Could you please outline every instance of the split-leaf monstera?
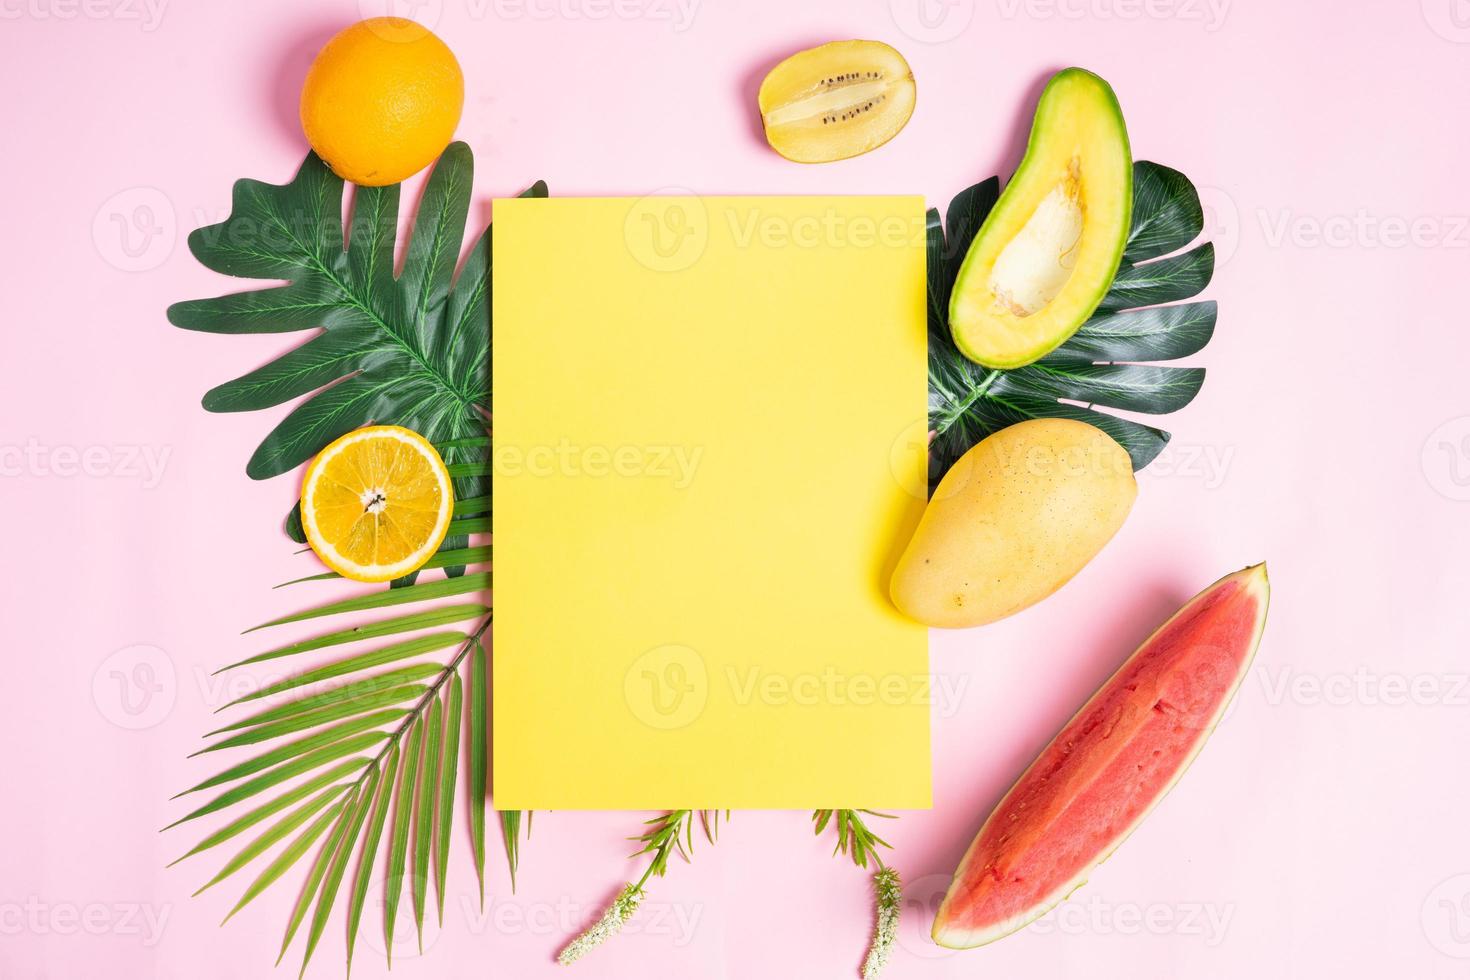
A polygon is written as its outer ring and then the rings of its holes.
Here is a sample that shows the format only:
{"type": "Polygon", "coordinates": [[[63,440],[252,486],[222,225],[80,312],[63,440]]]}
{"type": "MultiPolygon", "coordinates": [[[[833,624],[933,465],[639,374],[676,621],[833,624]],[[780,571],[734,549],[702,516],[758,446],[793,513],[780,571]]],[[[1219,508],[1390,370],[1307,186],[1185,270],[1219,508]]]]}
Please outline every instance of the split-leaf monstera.
{"type": "MultiPolygon", "coordinates": [[[[357,187],[347,229],[342,220],[343,183],[313,154],[308,156],[293,180],[282,187],[244,179],[235,184],[232,213],[224,222],[196,230],[189,237],[189,248],[205,267],[233,276],[289,280],[285,285],[174,304],[168,314],[171,322],[186,329],[225,334],[274,333],[321,328],[321,333],[262,367],[206,393],[203,404],[211,412],[240,412],[269,408],[313,392],[268,434],[247,464],[248,475],[259,480],[289,472],[339,436],[369,422],[401,424],[440,444],[481,434],[490,399],[489,350],[490,230],[486,230],[455,277],[470,202],[472,159],[467,145],[455,142],[444,153],[427,182],[400,275],[392,274],[401,186],[357,187]]],[[[539,181],[522,196],[546,197],[546,185],[539,181]]]]}
{"type": "Polygon", "coordinates": [[[935,434],[930,447],[930,478],[932,486],[963,453],[990,433],[1036,416],[1077,418],[1101,428],[1128,450],[1135,469],[1142,469],[1162,451],[1170,435],[1156,428],[1093,409],[1098,407],[1153,414],[1172,412],[1192,401],[1203,383],[1204,369],[1159,366],[1135,362],[1172,360],[1194,354],[1208,344],[1216,321],[1214,301],[1167,305],[1197,295],[1209,283],[1214,267],[1213,246],[1207,242],[1178,254],[1168,255],[1191,243],[1203,229],[1203,214],[1196,188],[1182,174],[1151,162],[1134,164],[1134,207],[1123,264],[1097,312],[1067,342],[1034,364],[1008,371],[989,370],[964,358],[949,335],[948,308],[955,277],[973,238],[999,196],[1000,182],[993,177],[955,196],[942,225],[937,209],[929,211],[929,427],[935,434]]]}
{"type": "MultiPolygon", "coordinates": [[[[490,403],[489,320],[491,231],[487,228],[455,277],[470,204],[473,164],[468,145],[456,142],[446,149],[428,180],[399,275],[393,269],[401,186],[356,187],[348,224],[342,220],[344,184],[315,154],[308,154],[292,181],[280,186],[247,179],[235,183],[231,215],[223,222],[195,230],[188,239],[191,252],[207,268],[232,276],[289,281],[284,285],[173,304],[167,313],[172,323],[185,329],[224,334],[273,333],[319,329],[315,336],[254,371],[213,388],[203,397],[204,408],[215,413],[264,410],[308,394],[263,440],[245,467],[252,478],[264,479],[291,471],[341,435],[367,423],[402,425],[424,435],[439,447],[454,476],[458,499],[488,494],[482,437],[490,403]]],[[[286,527],[293,539],[304,542],[298,509],[291,512],[286,527]]],[[[546,197],[547,185],[539,180],[520,196],[546,197]]],[[[447,551],[465,548],[465,538],[450,536],[443,545],[447,551]]],[[[463,566],[449,565],[446,574],[460,575],[463,566]]]]}

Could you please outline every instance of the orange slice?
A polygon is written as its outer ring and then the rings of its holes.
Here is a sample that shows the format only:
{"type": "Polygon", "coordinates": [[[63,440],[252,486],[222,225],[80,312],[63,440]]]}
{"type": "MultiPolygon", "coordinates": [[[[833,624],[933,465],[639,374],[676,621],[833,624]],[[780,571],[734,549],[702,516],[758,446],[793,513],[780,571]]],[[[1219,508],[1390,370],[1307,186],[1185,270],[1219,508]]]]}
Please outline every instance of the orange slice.
{"type": "Polygon", "coordinates": [[[351,432],[326,447],[307,468],[302,487],[302,523],[311,548],[330,569],[349,579],[366,582],[389,581],[418,569],[436,552],[446,535],[453,511],[453,492],[448,470],[435,447],[419,434],[399,426],[369,426],[351,432]]]}

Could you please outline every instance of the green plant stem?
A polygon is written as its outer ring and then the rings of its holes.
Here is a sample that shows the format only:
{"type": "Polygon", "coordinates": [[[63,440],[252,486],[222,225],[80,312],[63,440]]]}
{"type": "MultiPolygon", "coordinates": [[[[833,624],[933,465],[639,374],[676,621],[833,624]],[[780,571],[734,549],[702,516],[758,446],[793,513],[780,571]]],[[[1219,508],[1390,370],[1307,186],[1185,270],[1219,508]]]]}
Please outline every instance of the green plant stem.
{"type": "Polygon", "coordinates": [[[377,770],[390,751],[419,717],[446,682],[452,677],[464,660],[475,647],[493,621],[493,612],[481,622],[475,631],[461,646],[453,657],[406,715],[403,722],[384,742],[382,748],[363,770],[362,775],[350,786],[354,791],[364,784],[369,774],[377,770]]]}
{"type": "Polygon", "coordinates": [[[676,849],[688,859],[688,855],[682,843],[682,836],[687,829],[690,836],[690,845],[692,850],[692,833],[693,809],[669,810],[663,818],[651,822],[659,825],[638,838],[646,844],[638,854],[652,853],[653,856],[643,874],[634,887],[635,892],[641,894],[649,878],[655,875],[662,877],[666,871],[669,858],[676,849]]]}
{"type": "MultiPolygon", "coordinates": [[[[945,431],[985,394],[995,381],[1004,373],[997,369],[992,369],[977,385],[970,389],[963,399],[954,403],[954,407],[945,415],[945,424],[941,432],[945,431]]],[[[951,394],[946,392],[947,397],[951,394]]]]}
{"type": "Polygon", "coordinates": [[[814,831],[819,836],[831,822],[837,832],[837,842],[833,854],[841,853],[849,855],[854,864],[865,868],[870,855],[880,871],[886,867],[878,851],[877,847],[892,848],[889,843],[871,831],[863,819],[863,814],[884,819],[896,819],[894,815],[871,810],[835,809],[813,811],[814,831]]]}

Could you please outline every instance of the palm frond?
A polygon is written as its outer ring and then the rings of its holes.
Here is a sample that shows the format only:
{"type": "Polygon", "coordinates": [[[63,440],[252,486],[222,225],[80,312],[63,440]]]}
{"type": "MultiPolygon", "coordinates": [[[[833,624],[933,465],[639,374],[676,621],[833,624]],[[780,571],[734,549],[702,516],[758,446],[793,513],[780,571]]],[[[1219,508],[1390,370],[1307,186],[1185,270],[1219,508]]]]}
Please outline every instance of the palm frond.
{"type": "Polygon", "coordinates": [[[196,755],[252,749],[256,752],[197,783],[180,796],[223,787],[223,791],[170,826],[251,802],[255,805],[194,845],[174,863],[225,844],[262,825],[199,890],[212,888],[272,851],[280,850],[244,891],[230,917],[299,864],[310,865],[291,911],[281,945],[282,957],[298,934],[304,936],[303,971],[320,945],[326,922],[339,901],[346,901],[348,922],[346,957],[350,963],[372,877],[382,874],[386,949],[391,951],[398,910],[406,892],[420,941],[433,877],[436,910],[442,921],[460,767],[466,761],[470,829],[482,895],[488,751],[488,658],[482,641],[493,620],[488,605],[478,603],[436,604],[446,583],[456,591],[468,583],[488,582],[488,573],[475,570],[457,579],[371,592],[281,618],[295,622],[420,601],[426,607],[386,620],[331,632],[249,658],[233,667],[342,646],[349,652],[253,690],[225,707],[267,702],[264,707],[217,727],[196,755]],[[474,617],[480,621],[467,630],[441,628],[474,617]]]}
{"type": "Polygon", "coordinates": [[[523,812],[516,810],[499,811],[505,849],[509,865],[512,891],[514,892],[516,884],[516,874],[519,862],[519,847],[523,812]]]}

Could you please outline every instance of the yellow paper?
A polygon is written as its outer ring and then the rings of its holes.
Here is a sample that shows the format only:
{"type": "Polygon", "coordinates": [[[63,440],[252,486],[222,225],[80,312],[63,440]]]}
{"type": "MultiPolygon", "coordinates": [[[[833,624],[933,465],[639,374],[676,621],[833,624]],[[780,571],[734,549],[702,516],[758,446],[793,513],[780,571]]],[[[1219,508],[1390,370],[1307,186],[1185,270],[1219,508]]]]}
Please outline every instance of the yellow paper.
{"type": "Polygon", "coordinates": [[[900,618],[886,597],[888,575],[923,506],[926,372],[924,209],[919,197],[502,199],[494,203],[493,306],[494,511],[493,798],[498,809],[924,807],[930,806],[929,687],[925,628],[900,618]]]}

